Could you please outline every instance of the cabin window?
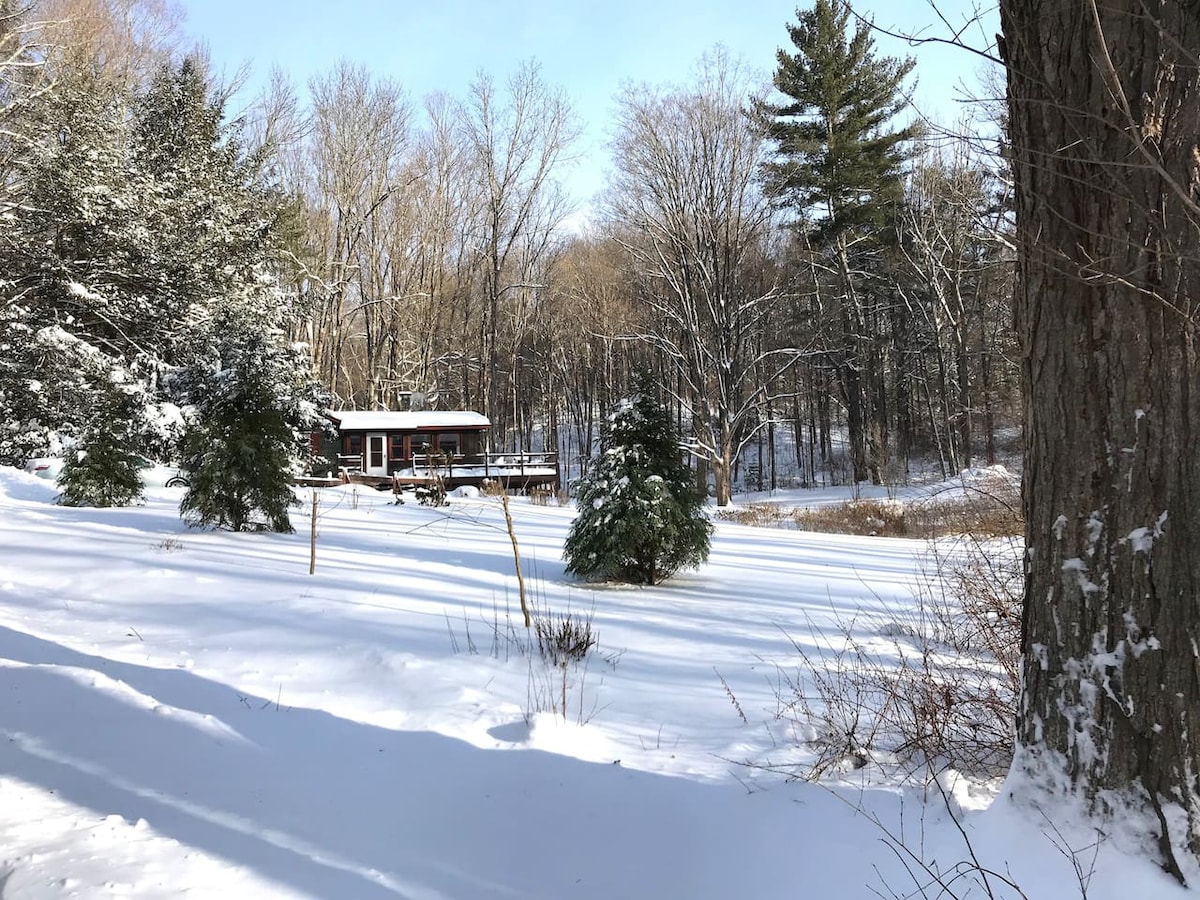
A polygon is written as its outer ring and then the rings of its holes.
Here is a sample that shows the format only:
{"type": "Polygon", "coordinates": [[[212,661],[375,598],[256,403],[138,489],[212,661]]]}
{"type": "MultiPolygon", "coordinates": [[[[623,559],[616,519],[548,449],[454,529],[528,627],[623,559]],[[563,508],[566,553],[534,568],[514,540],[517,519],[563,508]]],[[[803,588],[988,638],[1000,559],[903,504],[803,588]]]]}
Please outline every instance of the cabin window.
{"type": "Polygon", "coordinates": [[[390,435],[390,457],[393,459],[403,459],[405,455],[404,452],[404,446],[403,435],[397,434],[390,435]]]}
{"type": "Polygon", "coordinates": [[[361,456],[363,451],[363,439],[362,435],[347,435],[345,441],[345,445],[346,455],[361,456]]]}
{"type": "Polygon", "coordinates": [[[414,455],[423,455],[429,453],[431,448],[431,444],[429,435],[423,434],[418,434],[411,437],[411,450],[414,455]]]}
{"type": "Polygon", "coordinates": [[[455,433],[444,433],[439,436],[438,448],[442,454],[459,455],[459,434],[455,433]]]}

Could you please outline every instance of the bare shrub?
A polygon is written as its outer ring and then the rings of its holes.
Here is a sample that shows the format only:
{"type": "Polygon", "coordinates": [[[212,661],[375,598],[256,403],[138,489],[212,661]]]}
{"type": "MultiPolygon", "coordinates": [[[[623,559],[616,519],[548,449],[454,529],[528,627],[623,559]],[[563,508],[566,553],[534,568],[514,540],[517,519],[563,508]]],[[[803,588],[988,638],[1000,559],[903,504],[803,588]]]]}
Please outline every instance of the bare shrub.
{"type": "Polygon", "coordinates": [[[594,607],[586,613],[578,613],[568,608],[565,613],[554,614],[540,604],[534,611],[534,629],[537,639],[538,661],[531,658],[528,677],[526,719],[539,712],[549,712],[568,721],[573,717],[578,725],[586,724],[599,710],[596,692],[587,688],[592,658],[599,655],[605,664],[615,669],[621,654],[598,654],[598,633],[593,627],[594,607]]]}
{"type": "Polygon", "coordinates": [[[499,479],[491,478],[486,478],[481,482],[480,491],[483,496],[492,497],[498,497],[507,493],[505,486],[499,479]]]}
{"type": "Polygon", "coordinates": [[[792,516],[793,523],[801,530],[867,536],[907,536],[911,534],[905,505],[897,501],[867,499],[849,501],[839,505],[794,510],[792,516]]]}
{"type": "Polygon", "coordinates": [[[433,476],[427,484],[418,486],[414,491],[419,504],[428,506],[439,507],[448,505],[447,493],[444,479],[440,476],[433,476]]]}
{"type": "Polygon", "coordinates": [[[596,646],[598,636],[592,628],[592,612],[583,615],[569,610],[565,613],[557,614],[539,611],[535,612],[534,625],[538,649],[542,659],[551,665],[559,666],[582,661],[591,649],[596,646]]]}
{"type": "Polygon", "coordinates": [[[806,774],[817,779],[830,770],[862,767],[871,762],[924,770],[927,778],[946,764],[971,775],[996,776],[1007,770],[1013,751],[1013,725],[1019,686],[1019,630],[1023,576],[1018,542],[966,539],[934,545],[917,591],[917,609],[843,622],[832,637],[811,628],[808,643],[790,638],[801,662],[795,673],[780,672],[778,717],[809,726],[816,758],[806,774]]]}
{"type": "Polygon", "coordinates": [[[840,622],[837,635],[829,635],[809,625],[811,643],[806,644],[789,634],[789,639],[798,655],[800,664],[794,672],[778,668],[776,718],[789,721],[799,727],[794,733],[808,735],[806,743],[816,756],[803,774],[814,781],[833,771],[841,772],[863,768],[882,745],[878,733],[884,724],[884,714],[889,702],[889,691],[882,667],[852,635],[856,622],[840,622]]]}
{"type": "Polygon", "coordinates": [[[777,504],[756,502],[743,506],[718,508],[716,514],[717,518],[739,524],[760,527],[777,526],[788,519],[788,510],[777,504]]]}
{"type": "Polygon", "coordinates": [[[502,616],[499,604],[494,603],[491,617],[475,622],[464,608],[461,614],[461,630],[449,613],[444,614],[452,652],[482,655],[486,651],[492,658],[506,663],[513,657],[525,657],[528,669],[525,717],[528,722],[536,714],[546,712],[583,725],[601,710],[595,691],[587,686],[592,657],[598,657],[608,668],[615,669],[624,651],[600,653],[597,632],[593,625],[594,608],[583,613],[568,608],[563,614],[550,611],[542,598],[533,603],[530,628],[523,628],[519,619],[514,620],[509,603],[505,602],[502,616]]]}

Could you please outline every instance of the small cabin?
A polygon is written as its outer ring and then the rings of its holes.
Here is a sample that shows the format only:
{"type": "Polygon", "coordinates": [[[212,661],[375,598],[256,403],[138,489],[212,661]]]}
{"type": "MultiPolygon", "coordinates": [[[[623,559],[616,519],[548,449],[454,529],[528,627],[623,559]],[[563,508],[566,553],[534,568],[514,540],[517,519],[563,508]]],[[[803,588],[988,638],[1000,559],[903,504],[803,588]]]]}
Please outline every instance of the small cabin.
{"type": "Polygon", "coordinates": [[[406,412],[333,410],[326,414],[338,430],[337,457],[339,468],[373,477],[387,478],[418,463],[426,462],[433,453],[463,464],[477,459],[481,464],[486,448],[486,434],[492,423],[480,413],[461,411],[416,411],[406,412]]]}
{"type": "Polygon", "coordinates": [[[534,487],[558,487],[557,459],[555,453],[489,453],[486,440],[492,423],[483,415],[470,411],[363,411],[331,410],[325,414],[338,431],[333,448],[326,446],[324,455],[336,460],[337,470],[344,480],[396,488],[427,484],[436,478],[450,488],[466,485],[480,486],[494,479],[512,488],[526,491],[534,487]]]}

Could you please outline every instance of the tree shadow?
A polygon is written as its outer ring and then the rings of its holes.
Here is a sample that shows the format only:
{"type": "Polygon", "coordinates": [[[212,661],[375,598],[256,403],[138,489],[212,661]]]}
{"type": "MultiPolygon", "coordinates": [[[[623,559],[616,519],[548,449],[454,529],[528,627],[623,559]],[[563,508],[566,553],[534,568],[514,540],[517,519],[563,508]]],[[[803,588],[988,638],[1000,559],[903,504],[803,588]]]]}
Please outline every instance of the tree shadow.
{"type": "MultiPolygon", "coordinates": [[[[767,803],[730,786],[716,786],[526,749],[484,749],[436,733],[391,731],[310,709],[282,707],[181,669],[158,669],[91,656],[11,629],[0,630],[0,695],[0,771],[52,792],[68,802],[134,822],[144,818],[158,833],[247,869],[300,893],[323,897],[383,898],[629,896],[729,897],[742,894],[744,869],[722,862],[734,853],[782,888],[755,896],[789,896],[783,889],[797,856],[780,851],[780,837],[793,827],[796,807],[782,795],[767,803]]],[[[848,855],[864,837],[855,824],[845,834],[848,855]]],[[[805,802],[825,802],[817,790],[805,802]]]]}

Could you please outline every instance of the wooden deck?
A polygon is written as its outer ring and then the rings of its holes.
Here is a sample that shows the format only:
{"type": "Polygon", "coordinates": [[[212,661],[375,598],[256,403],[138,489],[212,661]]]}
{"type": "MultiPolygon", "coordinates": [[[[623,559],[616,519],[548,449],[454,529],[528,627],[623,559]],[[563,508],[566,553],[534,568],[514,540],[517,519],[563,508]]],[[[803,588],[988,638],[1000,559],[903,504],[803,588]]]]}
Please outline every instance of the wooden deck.
{"type": "Polygon", "coordinates": [[[389,466],[392,474],[384,475],[367,474],[360,469],[343,466],[340,471],[342,482],[366,485],[376,489],[397,491],[409,488],[427,487],[439,481],[448,492],[462,486],[482,487],[486,484],[498,483],[507,490],[527,493],[535,488],[556,490],[560,487],[557,454],[540,452],[495,452],[450,459],[438,454],[414,457],[410,465],[389,466]]]}
{"type": "Polygon", "coordinates": [[[330,487],[345,483],[341,478],[335,477],[298,476],[293,479],[293,484],[303,487],[330,487]]]}

